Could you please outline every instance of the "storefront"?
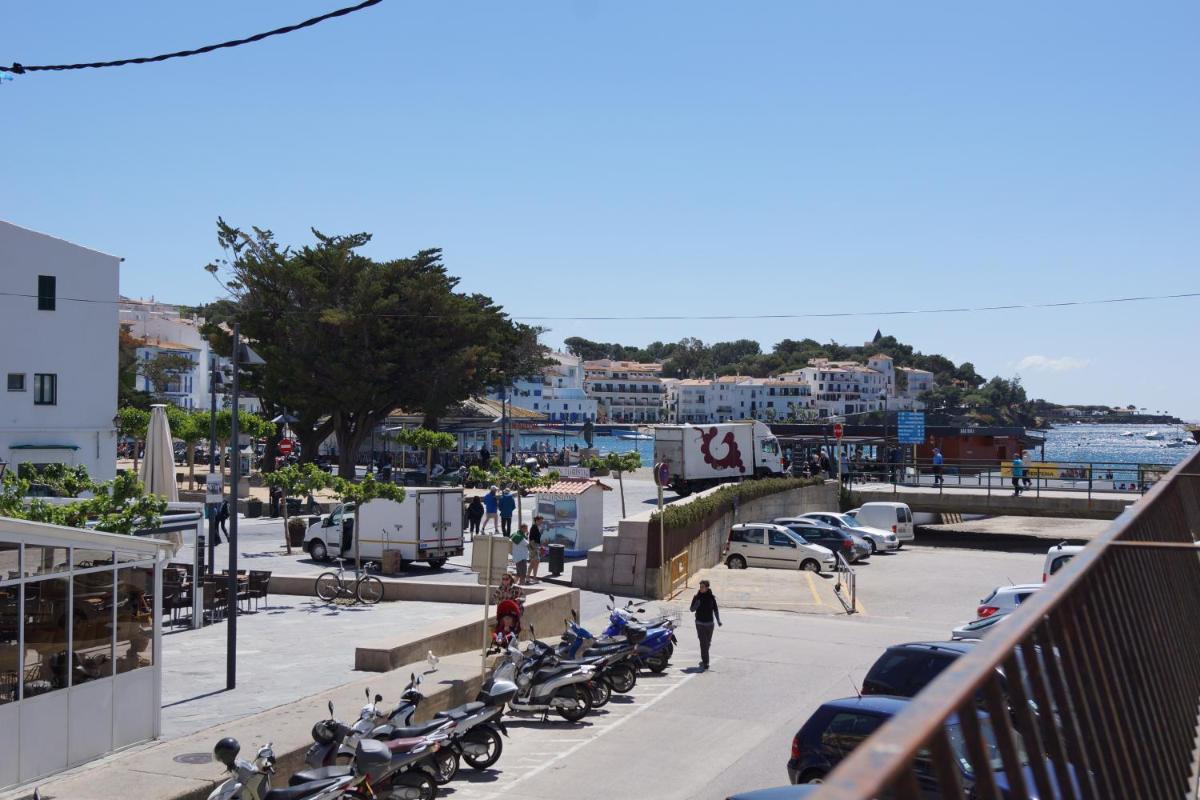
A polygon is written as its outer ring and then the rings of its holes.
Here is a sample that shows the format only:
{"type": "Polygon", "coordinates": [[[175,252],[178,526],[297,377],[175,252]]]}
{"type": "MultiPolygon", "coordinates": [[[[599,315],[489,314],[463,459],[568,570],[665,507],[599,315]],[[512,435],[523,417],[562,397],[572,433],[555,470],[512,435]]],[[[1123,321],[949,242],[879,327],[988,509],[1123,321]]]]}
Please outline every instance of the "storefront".
{"type": "Polygon", "coordinates": [[[161,684],[161,569],[171,545],[161,541],[0,518],[0,753],[0,789],[58,772],[118,749],[157,737],[160,728],[161,684]]]}

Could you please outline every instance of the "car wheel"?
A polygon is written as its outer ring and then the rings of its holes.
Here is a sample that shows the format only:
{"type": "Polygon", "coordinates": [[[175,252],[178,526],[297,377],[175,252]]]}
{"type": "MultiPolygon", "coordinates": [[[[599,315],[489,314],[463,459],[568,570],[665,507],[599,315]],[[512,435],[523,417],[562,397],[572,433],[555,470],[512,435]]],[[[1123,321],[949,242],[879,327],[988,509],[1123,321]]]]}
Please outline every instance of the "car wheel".
{"type": "Polygon", "coordinates": [[[730,555],[726,563],[728,568],[733,569],[745,569],[747,566],[746,560],[741,555],[730,555]]]}
{"type": "Polygon", "coordinates": [[[813,559],[805,559],[801,564],[801,569],[807,571],[820,573],[820,566],[819,562],[813,559]]]}
{"type": "Polygon", "coordinates": [[[799,781],[802,784],[823,784],[825,775],[822,771],[810,770],[802,775],[799,781]]]}
{"type": "Polygon", "coordinates": [[[871,557],[875,555],[877,551],[877,545],[873,539],[868,539],[869,548],[871,557]]]}
{"type": "Polygon", "coordinates": [[[315,539],[310,543],[309,552],[312,559],[318,561],[323,562],[328,560],[328,552],[325,543],[319,539],[315,539]]]}

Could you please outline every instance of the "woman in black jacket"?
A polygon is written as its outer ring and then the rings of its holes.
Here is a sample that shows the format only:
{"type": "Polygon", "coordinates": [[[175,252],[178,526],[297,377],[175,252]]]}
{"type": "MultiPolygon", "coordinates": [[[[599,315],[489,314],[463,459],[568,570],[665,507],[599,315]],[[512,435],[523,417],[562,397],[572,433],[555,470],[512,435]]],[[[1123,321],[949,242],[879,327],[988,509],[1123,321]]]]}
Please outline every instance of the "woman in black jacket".
{"type": "Polygon", "coordinates": [[[691,601],[690,609],[695,615],[695,623],[701,651],[701,659],[700,666],[703,670],[709,667],[709,651],[715,625],[721,625],[718,604],[707,580],[700,580],[698,591],[691,601]]]}

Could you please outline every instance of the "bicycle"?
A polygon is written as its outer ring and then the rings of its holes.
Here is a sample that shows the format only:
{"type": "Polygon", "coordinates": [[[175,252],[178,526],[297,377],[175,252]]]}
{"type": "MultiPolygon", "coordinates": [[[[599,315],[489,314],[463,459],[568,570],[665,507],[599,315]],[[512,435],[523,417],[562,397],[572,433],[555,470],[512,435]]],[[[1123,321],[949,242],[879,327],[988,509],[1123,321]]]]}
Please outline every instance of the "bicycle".
{"type": "Polygon", "coordinates": [[[384,588],[382,581],[377,577],[365,574],[356,577],[352,583],[345,579],[344,559],[337,560],[338,568],[336,572],[325,572],[318,576],[315,583],[315,592],[317,597],[327,602],[332,602],[341,597],[353,598],[358,602],[370,605],[378,603],[383,598],[384,588]]]}

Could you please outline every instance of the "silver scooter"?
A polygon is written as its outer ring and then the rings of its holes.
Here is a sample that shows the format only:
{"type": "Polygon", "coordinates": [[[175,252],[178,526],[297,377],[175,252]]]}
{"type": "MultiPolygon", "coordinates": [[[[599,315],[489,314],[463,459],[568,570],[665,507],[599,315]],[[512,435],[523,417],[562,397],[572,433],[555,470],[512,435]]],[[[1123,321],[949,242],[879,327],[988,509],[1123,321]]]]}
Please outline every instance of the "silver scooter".
{"type": "MultiPolygon", "coordinates": [[[[492,676],[493,681],[506,681],[516,684],[518,691],[508,704],[513,713],[542,713],[543,717],[553,710],[569,722],[577,722],[589,713],[594,705],[591,684],[596,669],[591,665],[558,665],[552,649],[544,645],[523,652],[515,641],[509,643],[505,656],[497,665],[492,676]]],[[[530,625],[531,637],[535,633],[530,625]]]]}

